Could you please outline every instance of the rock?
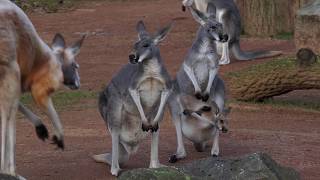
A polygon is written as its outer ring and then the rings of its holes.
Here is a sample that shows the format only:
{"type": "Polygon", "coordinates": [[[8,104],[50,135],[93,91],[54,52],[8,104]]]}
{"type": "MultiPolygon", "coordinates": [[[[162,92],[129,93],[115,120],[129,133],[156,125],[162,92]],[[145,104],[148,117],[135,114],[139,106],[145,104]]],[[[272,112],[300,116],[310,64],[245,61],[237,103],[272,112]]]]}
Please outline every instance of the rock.
{"type": "Polygon", "coordinates": [[[259,153],[255,153],[238,159],[229,159],[225,160],[217,158],[210,158],[196,161],[186,165],[182,166],[182,171],[186,173],[202,179],[219,180],[245,180],[249,179],[256,180],[254,179],[264,180],[296,180],[300,179],[298,173],[294,169],[290,168],[282,167],[274,161],[266,154],[259,153]]]}
{"type": "Polygon", "coordinates": [[[4,174],[0,174],[0,180],[20,180],[18,178],[13,176],[4,174]]]}
{"type": "Polygon", "coordinates": [[[227,159],[213,158],[211,157],[206,159],[198,160],[188,164],[173,168],[173,167],[162,168],[156,169],[137,169],[124,172],[120,175],[119,180],[170,180],[183,179],[198,180],[202,179],[213,180],[246,180],[248,179],[253,180],[257,179],[262,180],[296,180],[300,179],[299,175],[294,169],[280,166],[266,154],[260,153],[255,153],[250,155],[235,159],[227,159]]]}
{"type": "Polygon", "coordinates": [[[189,180],[187,179],[194,180],[198,180],[198,178],[194,177],[183,172],[176,168],[170,167],[165,167],[163,168],[153,169],[143,168],[126,171],[122,173],[121,174],[118,178],[118,180],[189,180]]]}
{"type": "Polygon", "coordinates": [[[319,33],[320,35],[320,0],[315,0],[314,2],[307,5],[300,9],[297,13],[297,15],[295,27],[295,41],[296,47],[297,49],[304,48],[309,48],[313,50],[316,54],[320,54],[320,43],[319,45],[320,38],[319,33]]]}

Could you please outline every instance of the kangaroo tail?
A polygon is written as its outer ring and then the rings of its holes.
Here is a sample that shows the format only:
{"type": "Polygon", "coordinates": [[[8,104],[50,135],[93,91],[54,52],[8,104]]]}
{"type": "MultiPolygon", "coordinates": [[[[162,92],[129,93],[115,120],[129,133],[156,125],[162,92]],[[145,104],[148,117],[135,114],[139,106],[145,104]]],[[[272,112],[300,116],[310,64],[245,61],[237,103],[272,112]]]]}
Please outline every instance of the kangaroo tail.
{"type": "Polygon", "coordinates": [[[99,111],[101,115],[105,120],[106,118],[107,112],[106,108],[107,106],[108,100],[105,94],[107,92],[103,91],[99,94],[98,107],[99,105],[99,111]]]}
{"type": "Polygon", "coordinates": [[[239,42],[239,40],[232,45],[232,49],[231,49],[236,59],[241,60],[247,60],[256,59],[272,57],[281,55],[283,53],[280,51],[262,51],[246,52],[241,50],[239,42]]]}

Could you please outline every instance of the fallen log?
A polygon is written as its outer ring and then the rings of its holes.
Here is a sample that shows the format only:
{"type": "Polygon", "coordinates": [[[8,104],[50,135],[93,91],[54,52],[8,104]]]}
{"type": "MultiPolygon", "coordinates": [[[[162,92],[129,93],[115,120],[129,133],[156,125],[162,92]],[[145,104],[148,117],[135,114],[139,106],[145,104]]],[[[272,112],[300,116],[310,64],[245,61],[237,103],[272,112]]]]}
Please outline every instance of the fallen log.
{"type": "MultiPolygon", "coordinates": [[[[263,100],[271,97],[280,95],[296,90],[320,89],[320,63],[316,61],[312,61],[312,63],[307,65],[301,66],[301,61],[294,58],[277,59],[268,62],[246,68],[240,71],[227,74],[227,80],[231,96],[237,100],[244,101],[263,101],[263,100]]],[[[313,58],[315,56],[309,56],[313,58]]],[[[302,54],[298,54],[298,56],[302,54]]]]}

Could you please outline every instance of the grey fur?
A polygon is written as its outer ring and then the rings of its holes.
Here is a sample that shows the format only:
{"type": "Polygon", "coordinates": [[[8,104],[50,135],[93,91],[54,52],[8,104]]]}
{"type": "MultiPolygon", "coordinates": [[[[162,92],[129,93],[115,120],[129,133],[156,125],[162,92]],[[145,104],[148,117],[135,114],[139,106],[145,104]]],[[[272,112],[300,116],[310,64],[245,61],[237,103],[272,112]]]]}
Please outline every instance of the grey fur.
{"type": "Polygon", "coordinates": [[[158,135],[159,137],[158,124],[163,119],[164,107],[171,91],[171,83],[169,74],[163,64],[157,44],[165,37],[171,28],[171,24],[160,31],[153,37],[149,36],[142,21],[139,21],[137,27],[139,41],[135,43],[133,52],[130,56],[130,64],[125,65],[112,79],[104,91],[100,93],[99,102],[99,108],[101,115],[105,121],[112,136],[112,153],[97,155],[93,157],[97,162],[103,162],[111,165],[111,174],[118,176],[120,169],[119,164],[126,162],[129,158],[130,154],[136,152],[139,144],[147,135],[147,131],[151,131],[152,135],[151,158],[149,167],[156,168],[161,166],[158,159],[158,135]]]}
{"type": "Polygon", "coordinates": [[[197,150],[203,150],[207,141],[213,138],[215,139],[215,144],[213,145],[212,152],[213,155],[218,155],[219,151],[218,143],[219,131],[218,124],[219,120],[218,115],[224,111],[225,93],[225,87],[223,81],[218,75],[218,58],[215,45],[216,41],[224,41],[228,39],[223,33],[222,25],[216,21],[214,16],[211,15],[214,13],[214,7],[210,7],[210,12],[207,16],[192,7],[190,9],[196,21],[200,22],[200,27],[195,40],[184,61],[182,66],[178,72],[174,83],[174,90],[169,100],[169,106],[171,115],[176,128],[178,145],[176,154],[170,158],[170,162],[174,162],[177,160],[185,157],[186,153],[183,141],[183,135],[193,142],[197,150]],[[211,110],[211,113],[207,118],[200,113],[202,108],[208,108],[209,106],[211,110]],[[186,110],[191,111],[189,115],[182,113],[186,110]]]}
{"type": "Polygon", "coordinates": [[[240,46],[241,24],[241,19],[239,11],[234,0],[183,0],[183,5],[190,7],[194,4],[195,8],[206,14],[207,11],[207,7],[209,3],[213,4],[216,8],[216,17],[217,21],[223,24],[223,28],[225,33],[230,37],[227,43],[218,43],[219,49],[218,53],[223,55],[220,60],[220,64],[230,64],[229,50],[230,48],[236,59],[241,60],[248,60],[253,59],[270,57],[280,55],[283,53],[280,51],[266,51],[246,52],[241,50],[240,46]]]}

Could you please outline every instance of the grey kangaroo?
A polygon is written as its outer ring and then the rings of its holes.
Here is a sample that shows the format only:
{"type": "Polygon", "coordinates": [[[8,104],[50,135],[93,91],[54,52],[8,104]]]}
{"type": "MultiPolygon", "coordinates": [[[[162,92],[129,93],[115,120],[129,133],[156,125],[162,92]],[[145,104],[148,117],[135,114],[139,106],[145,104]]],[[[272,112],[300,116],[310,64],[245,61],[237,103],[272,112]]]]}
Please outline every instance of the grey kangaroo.
{"type": "MultiPolygon", "coordinates": [[[[54,127],[53,143],[60,148],[64,148],[63,133],[63,128],[58,115],[53,105],[50,95],[58,89],[62,83],[73,89],[78,89],[80,85],[80,80],[78,72],[78,65],[75,60],[75,56],[79,53],[80,47],[83,39],[76,43],[74,46],[66,47],[64,43],[63,38],[60,34],[56,34],[51,48],[40,38],[33,25],[29,19],[23,11],[13,3],[7,0],[1,0],[0,4],[0,96],[1,135],[1,173],[17,176],[16,172],[15,155],[16,125],[16,114],[18,107],[30,120],[32,118],[29,110],[19,103],[20,95],[25,92],[31,92],[33,98],[36,103],[42,110],[46,112],[54,127]]],[[[23,177],[18,178],[23,179],[23,177]]]]}
{"type": "MultiPolygon", "coordinates": [[[[194,18],[200,25],[196,38],[184,61],[182,66],[178,72],[174,83],[174,91],[169,99],[169,104],[170,110],[176,129],[178,145],[177,149],[177,153],[170,158],[170,162],[174,162],[186,156],[186,152],[183,144],[182,133],[190,137],[191,136],[199,136],[193,138],[198,139],[197,144],[205,145],[204,139],[200,140],[201,133],[197,134],[201,128],[197,127],[197,123],[189,124],[192,120],[189,121],[188,115],[183,115],[182,112],[187,108],[182,104],[193,104],[197,105],[197,108],[191,108],[191,110],[203,109],[205,111],[211,111],[213,104],[216,104],[216,110],[220,113],[224,112],[225,94],[225,87],[223,82],[218,75],[218,57],[216,52],[215,41],[225,42],[228,40],[228,36],[223,33],[222,25],[214,19],[215,7],[212,3],[208,7],[208,13],[205,14],[190,6],[190,10],[194,18]],[[188,103],[183,103],[183,99],[186,95],[196,97],[188,101],[188,103]],[[199,106],[203,102],[209,101],[206,105],[199,106]]],[[[206,123],[206,127],[210,128],[212,135],[217,143],[218,139],[219,133],[211,124],[206,123]]],[[[213,145],[212,155],[218,155],[219,151],[217,145],[213,145]]],[[[217,118],[212,114],[209,119],[217,118]]],[[[198,119],[200,117],[192,117],[198,119]]]]}
{"type": "Polygon", "coordinates": [[[120,170],[119,164],[125,163],[131,154],[136,152],[140,143],[150,130],[152,136],[151,147],[151,151],[150,168],[157,168],[161,166],[158,159],[159,124],[163,117],[164,109],[168,98],[172,90],[170,77],[162,62],[159,49],[157,46],[165,37],[172,27],[172,23],[168,26],[159,31],[156,35],[152,36],[147,32],[143,21],[137,22],[137,28],[139,40],[134,44],[133,52],[129,57],[130,63],[124,66],[113,78],[104,91],[100,94],[99,103],[99,108],[101,115],[105,121],[111,134],[112,140],[112,153],[97,155],[93,157],[96,162],[108,163],[111,167],[111,174],[117,176],[120,170]]]}
{"type": "Polygon", "coordinates": [[[220,64],[230,64],[230,55],[229,50],[230,48],[236,59],[241,60],[249,60],[254,59],[271,57],[280,55],[283,53],[280,51],[264,51],[248,52],[242,51],[240,46],[241,24],[241,19],[239,11],[234,1],[235,0],[183,0],[183,6],[189,7],[193,6],[203,13],[206,13],[208,3],[213,3],[216,7],[216,11],[215,16],[217,21],[223,25],[224,32],[229,36],[228,42],[221,43],[217,41],[218,53],[221,55],[220,64]]]}

